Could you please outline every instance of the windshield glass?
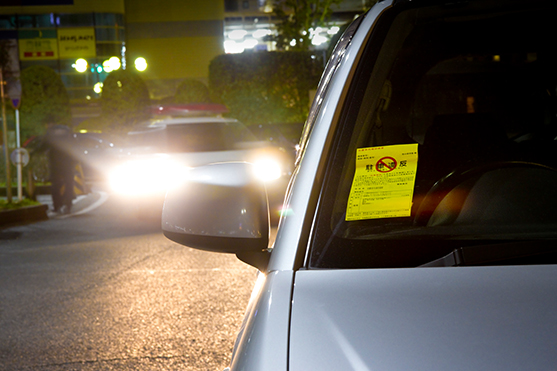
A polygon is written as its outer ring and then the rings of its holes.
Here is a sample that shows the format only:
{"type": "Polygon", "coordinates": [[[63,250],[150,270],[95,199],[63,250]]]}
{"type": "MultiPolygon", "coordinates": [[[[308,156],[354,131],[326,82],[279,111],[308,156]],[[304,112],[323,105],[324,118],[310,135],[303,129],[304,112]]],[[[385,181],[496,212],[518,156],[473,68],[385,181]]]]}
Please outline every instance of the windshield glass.
{"type": "Polygon", "coordinates": [[[165,153],[202,152],[225,151],[239,149],[243,143],[256,141],[255,137],[242,123],[235,121],[221,122],[179,123],[166,124],[159,123],[142,130],[135,131],[129,134],[130,142],[131,146],[144,147],[148,147],[155,151],[165,153]]]}
{"type": "Polygon", "coordinates": [[[489,243],[522,240],[551,239],[557,237],[557,208],[556,135],[556,31],[550,20],[555,14],[555,6],[538,7],[532,2],[530,9],[489,7],[495,2],[484,2],[482,9],[432,7],[406,10],[394,15],[394,9],[384,17],[393,24],[385,35],[373,34],[357,70],[348,98],[350,109],[345,108],[337,133],[321,200],[309,265],[318,268],[343,267],[386,267],[419,266],[461,247],[489,243]]]}

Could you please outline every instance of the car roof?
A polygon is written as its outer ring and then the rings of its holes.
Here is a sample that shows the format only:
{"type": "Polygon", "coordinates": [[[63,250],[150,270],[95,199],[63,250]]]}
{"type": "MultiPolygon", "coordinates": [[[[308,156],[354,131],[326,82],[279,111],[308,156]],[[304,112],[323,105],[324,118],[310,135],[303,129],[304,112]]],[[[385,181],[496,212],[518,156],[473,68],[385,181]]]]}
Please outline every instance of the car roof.
{"type": "Polygon", "coordinates": [[[211,123],[231,123],[238,122],[238,120],[230,118],[225,118],[218,116],[199,116],[197,117],[177,117],[171,118],[157,119],[151,120],[151,123],[147,126],[152,126],[181,125],[188,124],[211,123]]]}
{"type": "Polygon", "coordinates": [[[201,124],[206,124],[221,123],[225,124],[230,123],[238,123],[239,121],[235,119],[229,118],[225,118],[218,116],[201,116],[197,117],[183,117],[165,118],[153,119],[137,126],[134,130],[127,133],[131,135],[136,134],[140,134],[149,131],[157,130],[161,130],[169,126],[178,125],[201,124]]]}

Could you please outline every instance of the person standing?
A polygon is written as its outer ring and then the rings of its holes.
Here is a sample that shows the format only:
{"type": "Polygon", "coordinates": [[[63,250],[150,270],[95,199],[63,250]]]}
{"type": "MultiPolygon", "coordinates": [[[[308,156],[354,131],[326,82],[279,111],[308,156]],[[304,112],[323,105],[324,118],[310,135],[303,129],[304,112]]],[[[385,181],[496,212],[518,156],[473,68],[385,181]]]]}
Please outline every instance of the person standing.
{"type": "Polygon", "coordinates": [[[72,133],[69,127],[62,125],[53,125],[48,128],[45,138],[45,143],[47,152],[51,185],[51,192],[54,212],[59,212],[65,214],[71,213],[72,202],[74,198],[74,170],[77,162],[72,154],[72,144],[73,138],[72,133]]]}

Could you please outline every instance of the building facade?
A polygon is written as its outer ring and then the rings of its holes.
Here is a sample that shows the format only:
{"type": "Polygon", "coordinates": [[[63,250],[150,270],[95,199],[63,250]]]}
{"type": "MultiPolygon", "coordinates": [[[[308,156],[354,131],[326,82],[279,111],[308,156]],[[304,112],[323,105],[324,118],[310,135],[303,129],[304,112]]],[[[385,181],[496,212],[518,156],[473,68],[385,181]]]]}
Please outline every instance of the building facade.
{"type": "Polygon", "coordinates": [[[185,78],[192,78],[207,82],[210,61],[217,56],[224,53],[223,44],[223,33],[224,5],[222,0],[193,0],[179,1],[125,0],[127,41],[126,46],[129,61],[134,61],[138,58],[145,58],[149,67],[144,71],[143,75],[149,87],[151,95],[156,98],[173,95],[178,84],[185,78]]]}
{"type": "Polygon", "coordinates": [[[72,100],[83,100],[92,99],[98,96],[93,90],[96,83],[102,82],[108,72],[102,63],[114,56],[125,61],[125,41],[124,0],[97,0],[93,1],[83,0],[58,0],[30,1],[20,0],[7,3],[18,5],[0,6],[0,40],[18,50],[10,55],[19,59],[10,65],[21,70],[34,65],[41,65],[50,67],[60,75],[72,100]],[[87,61],[87,68],[80,72],[76,68],[76,62],[79,58],[87,61]],[[34,5],[38,3],[47,5],[34,5]]]}
{"type": "MultiPolygon", "coordinates": [[[[224,48],[226,53],[241,53],[245,51],[272,51],[276,49],[274,43],[270,41],[268,36],[275,35],[277,19],[273,14],[273,0],[224,0],[225,13],[224,26],[224,48]]],[[[333,14],[325,26],[313,30],[312,41],[314,47],[317,51],[326,49],[331,38],[338,31],[340,26],[351,21],[363,12],[366,7],[366,0],[343,0],[340,5],[333,5],[333,14]]]]}
{"type": "Polygon", "coordinates": [[[0,40],[13,49],[11,54],[16,60],[13,64],[22,70],[33,65],[48,66],[60,74],[73,103],[91,101],[99,97],[102,82],[108,73],[117,68],[136,68],[136,61],[139,57],[143,64],[140,69],[153,97],[157,98],[173,94],[177,84],[185,78],[194,78],[207,81],[209,63],[216,56],[223,53],[223,33],[224,5],[222,0],[155,1],[150,0],[6,0],[0,3],[0,40]]]}
{"type": "MultiPolygon", "coordinates": [[[[152,96],[158,98],[173,95],[177,86],[186,78],[194,78],[207,83],[209,65],[212,59],[221,54],[248,51],[273,51],[275,46],[265,37],[276,32],[276,20],[272,15],[271,0],[170,0],[166,1],[150,0],[1,0],[0,5],[0,41],[11,46],[14,65],[22,70],[33,65],[42,65],[50,67],[59,73],[74,104],[93,102],[100,96],[102,82],[110,71],[117,68],[139,68],[152,96]]],[[[316,43],[316,49],[325,48],[327,39],[331,37],[341,24],[348,22],[361,12],[364,6],[361,0],[346,0],[337,7],[328,27],[317,31],[328,37],[321,37],[323,45],[316,43]]]]}

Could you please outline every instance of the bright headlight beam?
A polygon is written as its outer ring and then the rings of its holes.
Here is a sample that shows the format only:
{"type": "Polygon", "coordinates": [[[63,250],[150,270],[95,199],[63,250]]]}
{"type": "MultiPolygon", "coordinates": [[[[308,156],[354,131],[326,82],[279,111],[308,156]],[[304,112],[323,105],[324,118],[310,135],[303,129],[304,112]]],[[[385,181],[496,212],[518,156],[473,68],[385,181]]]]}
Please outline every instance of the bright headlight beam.
{"type": "Polygon", "coordinates": [[[254,168],[256,176],[262,181],[267,182],[275,180],[279,178],[282,174],[282,170],[280,164],[276,160],[272,159],[261,159],[254,163],[254,168]]]}
{"type": "Polygon", "coordinates": [[[157,160],[131,161],[123,164],[115,169],[110,176],[110,186],[116,193],[128,195],[146,195],[156,193],[164,192],[171,188],[176,186],[182,182],[187,175],[187,167],[165,159],[155,159],[157,160]]]}

